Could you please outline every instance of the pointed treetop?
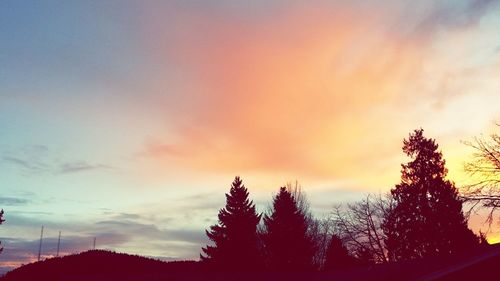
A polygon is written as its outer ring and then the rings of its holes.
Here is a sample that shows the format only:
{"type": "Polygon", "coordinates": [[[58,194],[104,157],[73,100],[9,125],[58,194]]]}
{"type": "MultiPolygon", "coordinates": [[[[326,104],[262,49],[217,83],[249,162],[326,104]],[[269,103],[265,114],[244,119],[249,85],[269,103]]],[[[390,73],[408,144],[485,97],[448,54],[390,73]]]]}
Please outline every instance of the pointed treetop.
{"type": "Polygon", "coordinates": [[[403,182],[411,184],[411,183],[419,180],[436,179],[440,178],[444,179],[447,174],[447,170],[445,167],[445,161],[442,157],[442,153],[438,150],[438,146],[434,139],[424,137],[423,133],[424,129],[418,129],[411,133],[410,132],[409,138],[403,140],[403,152],[414,160],[402,165],[402,174],[403,182]]]}
{"type": "Polygon", "coordinates": [[[261,215],[257,214],[253,202],[248,198],[249,192],[242,183],[242,180],[237,176],[232,183],[229,193],[226,194],[226,204],[224,208],[220,209],[218,216],[219,221],[218,224],[211,226],[209,230],[206,230],[206,234],[214,245],[208,245],[201,250],[205,253],[200,255],[201,260],[209,262],[214,266],[221,268],[230,268],[233,270],[254,268],[260,261],[258,250],[257,231],[257,226],[260,221],[261,215]]]}

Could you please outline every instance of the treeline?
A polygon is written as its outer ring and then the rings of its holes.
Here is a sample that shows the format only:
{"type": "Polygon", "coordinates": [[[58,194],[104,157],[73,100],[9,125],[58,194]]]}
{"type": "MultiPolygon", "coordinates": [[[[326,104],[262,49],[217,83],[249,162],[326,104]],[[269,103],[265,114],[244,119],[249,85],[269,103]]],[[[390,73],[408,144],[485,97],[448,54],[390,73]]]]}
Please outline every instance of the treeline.
{"type": "Polygon", "coordinates": [[[387,195],[370,195],[359,202],[335,208],[330,218],[319,220],[314,218],[309,210],[307,199],[299,186],[288,185],[279,189],[273,199],[271,209],[263,214],[258,214],[246,188],[239,177],[235,178],[226,197],[226,206],[219,211],[217,223],[205,232],[212,243],[202,248],[201,261],[208,267],[215,270],[242,271],[268,270],[273,271],[307,271],[340,269],[376,263],[385,263],[457,253],[471,249],[487,243],[483,235],[477,236],[467,227],[467,220],[462,211],[462,202],[454,183],[445,179],[447,172],[445,162],[434,139],[424,138],[423,129],[413,131],[403,142],[403,151],[412,161],[402,165],[401,180],[387,195]]]}

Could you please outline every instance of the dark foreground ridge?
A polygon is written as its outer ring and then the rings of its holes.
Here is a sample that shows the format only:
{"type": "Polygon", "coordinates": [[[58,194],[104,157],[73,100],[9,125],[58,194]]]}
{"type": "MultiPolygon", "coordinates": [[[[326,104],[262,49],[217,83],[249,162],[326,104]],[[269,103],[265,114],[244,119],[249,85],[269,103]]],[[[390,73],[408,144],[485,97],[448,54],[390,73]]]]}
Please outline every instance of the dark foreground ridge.
{"type": "Polygon", "coordinates": [[[91,250],[82,253],[56,258],[52,258],[22,266],[8,273],[0,280],[4,281],[11,280],[115,280],[140,280],[151,276],[153,281],[155,276],[166,275],[163,273],[192,272],[198,263],[194,261],[180,261],[168,262],[140,256],[101,250],[91,250]]]}
{"type": "Polygon", "coordinates": [[[117,281],[160,280],[184,281],[191,280],[236,280],[240,281],[261,280],[388,280],[488,280],[498,275],[497,267],[500,263],[500,244],[495,244],[470,252],[455,256],[437,257],[342,270],[321,272],[298,272],[292,273],[270,272],[214,272],[206,269],[202,263],[194,261],[183,261],[167,262],[139,256],[100,250],[94,250],[60,258],[54,258],[25,265],[6,274],[0,281],[37,280],[52,280],[59,281],[74,280],[78,281],[101,280],[117,281]]]}

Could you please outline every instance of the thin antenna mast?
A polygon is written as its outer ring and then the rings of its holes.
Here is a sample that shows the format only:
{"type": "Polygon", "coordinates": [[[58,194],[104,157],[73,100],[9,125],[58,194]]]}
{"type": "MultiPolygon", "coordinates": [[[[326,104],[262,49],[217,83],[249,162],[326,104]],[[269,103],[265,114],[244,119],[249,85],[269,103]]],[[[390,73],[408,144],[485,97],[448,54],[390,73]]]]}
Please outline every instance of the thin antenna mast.
{"type": "Polygon", "coordinates": [[[38,257],[38,261],[40,261],[41,255],[42,244],[43,234],[44,227],[42,224],[41,231],[39,246],[38,257]]]}
{"type": "Polygon", "coordinates": [[[57,257],[59,256],[60,244],[61,235],[61,231],[59,231],[59,234],[57,248],[57,252],[56,257],[57,257]]]}
{"type": "Polygon", "coordinates": [[[95,251],[96,245],[96,237],[94,237],[93,244],[93,248],[95,251]]]}

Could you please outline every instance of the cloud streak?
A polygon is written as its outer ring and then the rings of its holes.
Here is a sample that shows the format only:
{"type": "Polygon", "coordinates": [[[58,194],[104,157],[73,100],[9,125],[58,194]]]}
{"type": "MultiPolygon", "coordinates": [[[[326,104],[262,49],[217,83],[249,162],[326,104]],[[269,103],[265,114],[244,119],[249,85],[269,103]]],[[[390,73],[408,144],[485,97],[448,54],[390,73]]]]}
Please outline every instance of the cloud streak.
{"type": "Polygon", "coordinates": [[[443,2],[433,2],[431,5],[433,9],[426,9],[428,12],[422,18],[416,29],[417,32],[423,35],[431,33],[433,35],[437,32],[443,29],[459,30],[474,27],[479,21],[488,11],[491,8],[499,4],[500,2],[496,0],[474,0],[472,1],[463,1],[453,5],[443,2]]]}
{"type": "Polygon", "coordinates": [[[16,150],[4,151],[4,155],[2,157],[2,161],[7,164],[19,167],[22,171],[28,175],[47,174],[70,174],[90,171],[109,170],[115,169],[114,167],[103,164],[92,164],[82,160],[70,161],[59,160],[55,152],[50,150],[47,146],[39,145],[34,145],[30,146],[26,146],[16,150]]]}
{"type": "Polygon", "coordinates": [[[25,205],[31,202],[30,201],[30,200],[22,198],[6,197],[0,197],[0,206],[14,206],[25,205]]]}
{"type": "Polygon", "coordinates": [[[59,172],[63,174],[82,172],[93,170],[102,170],[113,169],[113,167],[107,165],[99,164],[93,165],[88,163],[84,161],[76,161],[72,162],[69,162],[60,164],[59,167],[59,172]]]}

